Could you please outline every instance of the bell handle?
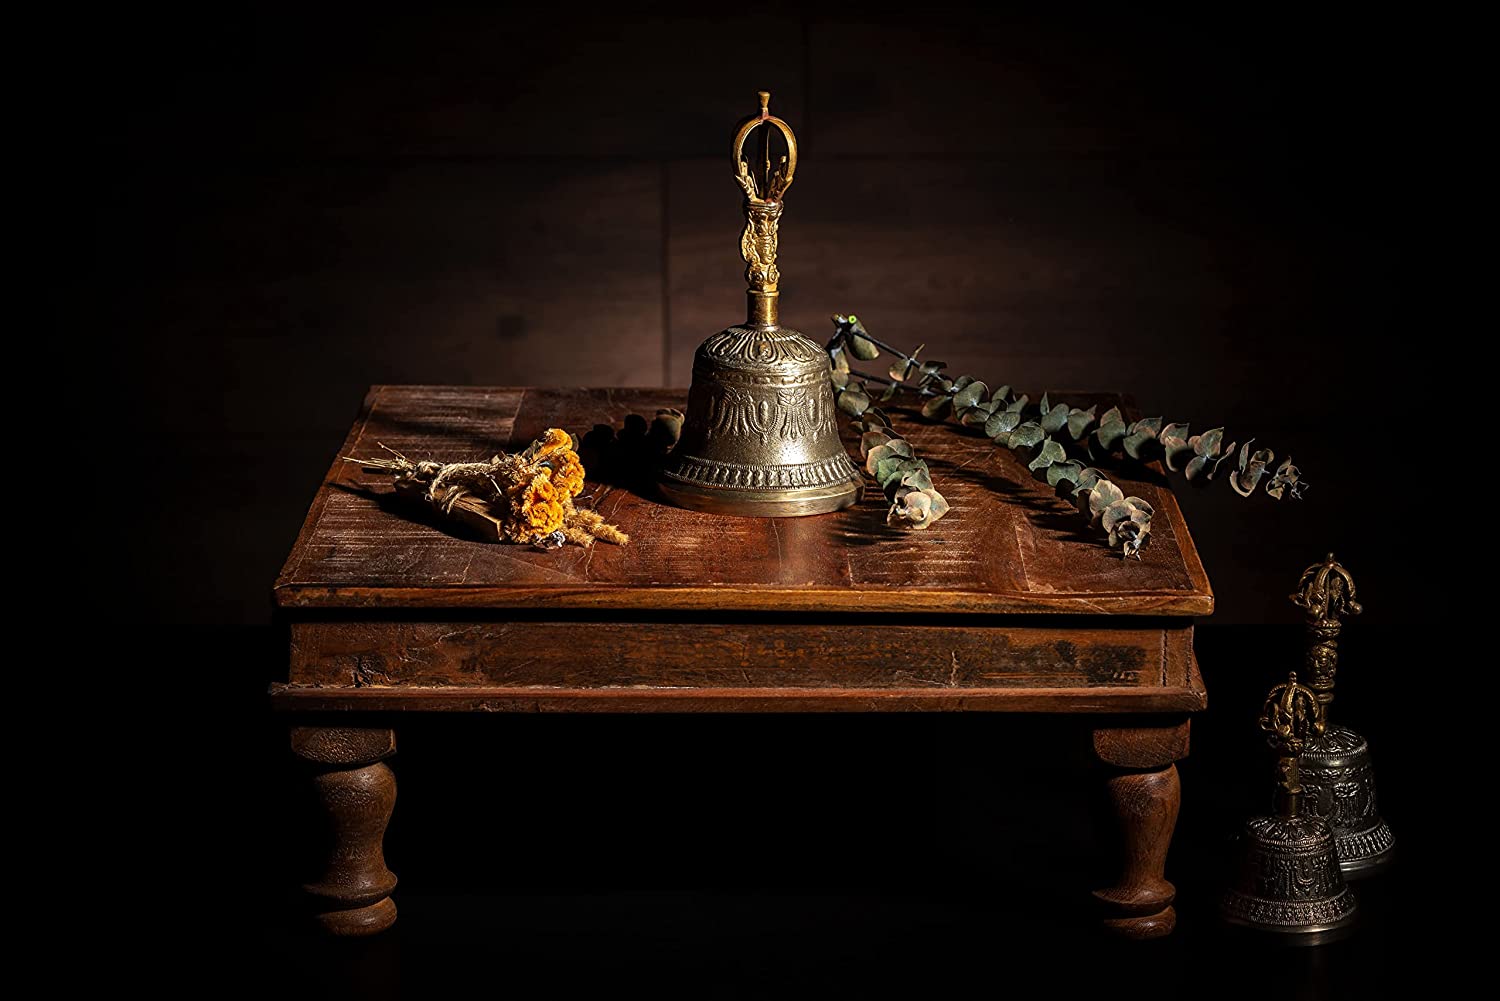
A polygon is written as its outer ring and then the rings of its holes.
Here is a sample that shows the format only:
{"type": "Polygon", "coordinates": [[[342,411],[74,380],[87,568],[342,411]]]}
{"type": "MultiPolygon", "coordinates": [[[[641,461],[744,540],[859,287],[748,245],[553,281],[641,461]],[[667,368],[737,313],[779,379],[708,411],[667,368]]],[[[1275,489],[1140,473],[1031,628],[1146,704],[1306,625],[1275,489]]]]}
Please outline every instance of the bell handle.
{"type": "Polygon", "coordinates": [[[779,270],[776,261],[778,250],[778,225],[783,206],[782,197],[793,181],[797,162],[797,143],[795,135],[788,124],[768,112],[770,92],[760,91],[760,113],[748,119],[736,132],[732,146],[737,181],[745,194],[746,223],[741,238],[741,254],[746,266],[748,324],[771,327],[778,326],[779,270]],[[778,128],[787,143],[787,153],[773,171],[769,158],[769,143],[762,173],[758,178],[745,156],[744,146],[751,133],[762,126],[778,128]]]}
{"type": "Polygon", "coordinates": [[[1290,600],[1305,613],[1308,635],[1308,648],[1305,655],[1306,672],[1309,678],[1308,687],[1315,691],[1319,702],[1325,707],[1333,701],[1335,680],[1339,656],[1338,641],[1344,619],[1362,612],[1362,607],[1356,599],[1356,588],[1351,574],[1329,553],[1322,561],[1307,568],[1300,578],[1297,591],[1290,596],[1290,600]]]}
{"type": "Polygon", "coordinates": [[[1296,672],[1290,672],[1287,681],[1272,688],[1264,702],[1259,724],[1277,753],[1277,810],[1281,815],[1291,817],[1298,816],[1303,789],[1300,780],[1300,757],[1307,742],[1326,733],[1326,718],[1324,706],[1311,687],[1298,683],[1296,672]]]}

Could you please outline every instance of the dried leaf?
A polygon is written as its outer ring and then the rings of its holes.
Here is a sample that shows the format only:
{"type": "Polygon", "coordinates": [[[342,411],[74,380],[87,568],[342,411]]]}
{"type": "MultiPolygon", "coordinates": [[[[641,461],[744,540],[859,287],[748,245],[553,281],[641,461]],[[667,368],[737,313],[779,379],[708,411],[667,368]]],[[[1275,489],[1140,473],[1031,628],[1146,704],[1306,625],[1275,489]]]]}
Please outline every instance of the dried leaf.
{"type": "Polygon", "coordinates": [[[940,418],[946,411],[951,403],[953,398],[947,395],[930,397],[922,406],[921,411],[923,416],[932,419],[940,418]]]}
{"type": "Polygon", "coordinates": [[[860,442],[860,452],[862,457],[867,457],[872,449],[880,445],[884,445],[893,439],[887,432],[870,430],[863,433],[860,442]]]}
{"type": "Polygon", "coordinates": [[[1094,485],[1089,496],[1089,512],[1096,521],[1111,504],[1124,499],[1124,495],[1120,488],[1108,480],[1100,478],[1094,485]]]}
{"type": "Polygon", "coordinates": [[[1029,401],[1029,397],[1024,393],[1008,404],[1005,409],[1010,412],[1019,414],[1023,412],[1025,407],[1029,401]]]}
{"type": "Polygon", "coordinates": [[[1055,462],[1046,468],[1046,478],[1048,485],[1056,488],[1061,483],[1076,483],[1083,468],[1080,463],[1072,460],[1055,462]]]}
{"type": "Polygon", "coordinates": [[[1274,459],[1274,453],[1268,449],[1261,449],[1252,453],[1250,447],[1254,439],[1250,439],[1241,451],[1238,471],[1230,477],[1231,487],[1242,496],[1248,497],[1254,492],[1267,467],[1274,459]]]}
{"type": "Polygon", "coordinates": [[[1045,436],[1040,426],[1034,422],[1027,422],[1022,424],[1009,434],[1007,445],[1013,449],[1032,446],[1039,444],[1045,436]]]}
{"type": "Polygon", "coordinates": [[[970,381],[965,384],[961,378],[955,385],[957,390],[954,396],[953,405],[956,411],[961,411],[975,406],[985,398],[988,388],[982,381],[970,381]]]}
{"type": "Polygon", "coordinates": [[[1021,422],[1020,414],[1009,410],[1005,410],[993,414],[987,419],[984,425],[984,433],[991,438],[997,438],[1015,429],[1021,422]]]}
{"type": "Polygon", "coordinates": [[[1028,464],[1028,469],[1034,472],[1046,469],[1054,463],[1066,461],[1066,453],[1063,446],[1058,442],[1049,438],[1044,441],[1037,454],[1028,464]]]}
{"type": "Polygon", "coordinates": [[[855,417],[859,417],[871,407],[872,402],[864,390],[858,386],[849,386],[838,395],[838,408],[855,417]]]}
{"type": "Polygon", "coordinates": [[[1149,450],[1158,435],[1162,422],[1161,417],[1143,419],[1130,425],[1127,436],[1123,440],[1122,445],[1127,455],[1139,461],[1145,461],[1150,458],[1149,450]]]}
{"type": "Polygon", "coordinates": [[[880,444],[870,449],[865,458],[865,469],[871,476],[876,476],[879,463],[895,454],[888,444],[880,444]]]}
{"type": "Polygon", "coordinates": [[[1073,408],[1069,412],[1066,424],[1069,435],[1073,441],[1077,441],[1081,439],[1087,434],[1095,419],[1096,406],[1092,406],[1084,410],[1073,408]]]}
{"type": "Polygon", "coordinates": [[[1044,395],[1042,407],[1042,415],[1038,421],[1047,434],[1055,434],[1066,426],[1069,415],[1069,407],[1064,404],[1058,404],[1048,409],[1044,395]]]}
{"type": "Polygon", "coordinates": [[[1299,469],[1291,463],[1290,457],[1286,457],[1266,485],[1266,493],[1278,501],[1286,493],[1294,499],[1301,499],[1304,491],[1308,488],[1308,484],[1301,482],[1299,469]]]}
{"type": "Polygon", "coordinates": [[[879,356],[879,350],[874,343],[867,339],[868,332],[857,318],[851,314],[848,318],[847,336],[846,340],[850,353],[857,359],[863,361],[873,360],[879,356]]]}
{"type": "Polygon", "coordinates": [[[1193,450],[1188,440],[1189,432],[1189,424],[1170,423],[1163,428],[1158,437],[1164,452],[1164,459],[1167,469],[1173,472],[1181,472],[1181,463],[1191,455],[1193,450]]]}

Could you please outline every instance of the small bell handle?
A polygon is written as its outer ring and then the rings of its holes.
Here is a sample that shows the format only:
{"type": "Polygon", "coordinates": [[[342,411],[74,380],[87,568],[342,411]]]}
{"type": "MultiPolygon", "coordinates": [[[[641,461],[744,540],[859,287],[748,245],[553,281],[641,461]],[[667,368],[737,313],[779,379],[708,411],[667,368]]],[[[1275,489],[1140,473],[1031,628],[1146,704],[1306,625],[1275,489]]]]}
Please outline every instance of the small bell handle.
{"type": "Polygon", "coordinates": [[[1363,608],[1357,601],[1354,581],[1346,569],[1329,553],[1322,562],[1309,567],[1302,574],[1297,590],[1289,599],[1305,612],[1309,637],[1309,645],[1305,658],[1310,687],[1317,695],[1318,701],[1325,707],[1333,701],[1335,678],[1338,662],[1338,640],[1344,617],[1361,614],[1363,608]]]}
{"type": "Polygon", "coordinates": [[[797,140],[789,125],[769,112],[770,92],[759,91],[760,111],[739,126],[732,143],[732,159],[735,165],[736,179],[745,194],[746,225],[741,238],[741,255],[746,264],[747,298],[747,324],[773,327],[778,324],[779,272],[776,261],[778,246],[778,225],[783,206],[782,197],[793,181],[797,162],[797,140]],[[762,126],[773,127],[782,132],[788,151],[772,169],[769,140],[765,145],[765,160],[758,174],[745,155],[745,143],[752,133],[762,126]]]}
{"type": "Polygon", "coordinates": [[[1299,683],[1295,672],[1290,672],[1287,681],[1272,688],[1263,706],[1259,724],[1277,753],[1278,784],[1276,805],[1278,814],[1285,817],[1295,817],[1299,813],[1303,788],[1301,784],[1299,759],[1307,742],[1322,735],[1327,730],[1324,705],[1312,689],[1299,683]]]}

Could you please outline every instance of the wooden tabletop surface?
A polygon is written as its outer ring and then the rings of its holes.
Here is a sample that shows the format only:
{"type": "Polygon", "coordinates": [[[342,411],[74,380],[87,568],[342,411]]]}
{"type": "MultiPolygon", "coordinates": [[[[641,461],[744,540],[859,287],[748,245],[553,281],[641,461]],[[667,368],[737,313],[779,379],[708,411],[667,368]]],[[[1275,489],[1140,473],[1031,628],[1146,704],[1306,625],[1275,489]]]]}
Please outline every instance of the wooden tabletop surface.
{"type": "MultiPolygon", "coordinates": [[[[785,519],[737,518],[683,510],[623,488],[590,484],[583,497],[632,537],[629,545],[539,551],[529,547],[480,543],[448,531],[392,498],[390,479],[335,458],[274,589],[278,606],[291,609],[599,609],[824,612],[967,613],[1180,616],[1209,614],[1214,604],[1209,584],[1171,491],[1153,470],[1110,471],[1116,483],[1156,505],[1151,544],[1140,561],[1121,559],[1070,505],[1033,478],[1013,454],[973,432],[894,409],[891,419],[930,466],[935,484],[953,506],[947,516],[926,532],[887,528],[883,497],[871,486],[862,504],[837,514],[785,519]]],[[[413,458],[473,460],[520,448],[553,425],[581,435],[599,422],[619,425],[629,413],[650,417],[660,406],[684,407],[686,390],[379,386],[372,388],[339,456],[378,456],[380,442],[413,458]]],[[[1074,404],[1114,402],[1106,396],[1057,396],[1074,404]]]]}

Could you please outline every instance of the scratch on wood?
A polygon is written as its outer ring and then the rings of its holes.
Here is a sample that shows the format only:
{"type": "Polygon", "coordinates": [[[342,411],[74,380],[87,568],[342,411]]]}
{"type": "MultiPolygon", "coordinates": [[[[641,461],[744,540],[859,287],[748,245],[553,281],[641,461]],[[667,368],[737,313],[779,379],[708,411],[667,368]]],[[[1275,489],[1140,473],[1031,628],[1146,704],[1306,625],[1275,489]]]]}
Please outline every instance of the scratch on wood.
{"type": "Polygon", "coordinates": [[[948,682],[948,687],[957,687],[957,676],[959,669],[959,665],[958,652],[955,650],[951,652],[951,664],[948,682]]]}
{"type": "Polygon", "coordinates": [[[773,518],[770,522],[776,547],[777,569],[779,573],[783,566],[783,562],[782,549],[779,535],[778,520],[773,518]]]}

